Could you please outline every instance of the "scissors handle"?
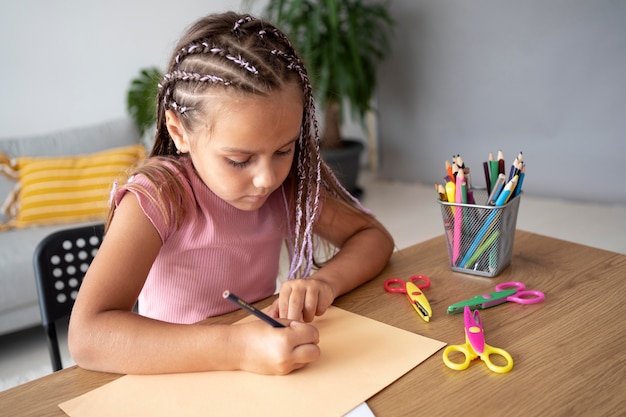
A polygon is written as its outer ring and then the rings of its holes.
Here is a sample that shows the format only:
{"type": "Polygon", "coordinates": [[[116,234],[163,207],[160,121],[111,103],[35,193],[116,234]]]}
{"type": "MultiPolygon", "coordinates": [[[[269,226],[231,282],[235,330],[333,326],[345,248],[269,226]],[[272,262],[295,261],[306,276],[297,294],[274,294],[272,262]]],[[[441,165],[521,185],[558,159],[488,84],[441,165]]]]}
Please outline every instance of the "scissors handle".
{"type": "MultiPolygon", "coordinates": [[[[386,292],[399,293],[406,293],[406,282],[399,278],[390,278],[385,281],[384,285],[386,292]]],[[[430,280],[427,276],[421,275],[412,275],[408,281],[413,283],[420,289],[428,288],[430,285],[430,280]],[[417,283],[421,281],[423,283],[417,283]]]]}
{"type": "Polygon", "coordinates": [[[521,304],[533,304],[541,302],[544,300],[545,296],[543,292],[534,290],[525,290],[523,291],[519,291],[514,295],[507,297],[507,301],[514,302],[521,304]]]}
{"type": "Polygon", "coordinates": [[[510,371],[513,367],[513,360],[510,354],[506,350],[485,344],[485,347],[483,352],[480,356],[490,370],[497,373],[506,373],[510,371]],[[491,358],[492,355],[502,357],[506,361],[506,365],[498,365],[493,362],[491,358]]]}
{"type": "Polygon", "coordinates": [[[423,289],[431,287],[430,286],[431,282],[428,276],[421,275],[417,274],[418,275],[412,275],[409,279],[409,281],[415,284],[419,289],[423,289]],[[421,281],[423,283],[417,283],[421,281]]]}
{"type": "Polygon", "coordinates": [[[496,291],[503,291],[513,289],[517,290],[515,294],[506,297],[506,301],[522,304],[533,304],[541,302],[544,300],[545,296],[543,292],[534,290],[525,290],[526,286],[521,282],[512,281],[510,282],[506,282],[499,284],[495,287],[496,291]]]}
{"type": "Polygon", "coordinates": [[[506,350],[485,344],[485,348],[482,354],[478,355],[471,348],[467,343],[463,345],[450,345],[446,347],[443,353],[443,361],[445,365],[454,370],[464,370],[468,368],[472,360],[480,357],[491,371],[498,373],[508,373],[513,367],[513,360],[511,356],[506,350]],[[456,362],[451,359],[451,354],[454,352],[459,352],[464,356],[464,360],[461,362],[456,362]],[[500,356],[507,362],[503,365],[498,365],[492,361],[491,356],[500,356]]]}
{"type": "Polygon", "coordinates": [[[517,281],[510,281],[508,282],[504,282],[496,285],[495,288],[496,291],[501,291],[513,289],[520,291],[525,290],[526,287],[524,283],[517,281]]]}
{"type": "Polygon", "coordinates": [[[464,370],[468,368],[471,361],[477,357],[471,349],[466,343],[462,345],[450,345],[445,348],[443,354],[443,361],[445,365],[454,370],[464,370]],[[453,361],[450,357],[453,352],[457,352],[461,353],[464,357],[464,362],[459,362],[453,361]]]}
{"type": "Polygon", "coordinates": [[[406,284],[402,279],[398,278],[390,278],[385,281],[384,286],[384,287],[387,292],[396,293],[405,293],[406,295],[406,284]]]}

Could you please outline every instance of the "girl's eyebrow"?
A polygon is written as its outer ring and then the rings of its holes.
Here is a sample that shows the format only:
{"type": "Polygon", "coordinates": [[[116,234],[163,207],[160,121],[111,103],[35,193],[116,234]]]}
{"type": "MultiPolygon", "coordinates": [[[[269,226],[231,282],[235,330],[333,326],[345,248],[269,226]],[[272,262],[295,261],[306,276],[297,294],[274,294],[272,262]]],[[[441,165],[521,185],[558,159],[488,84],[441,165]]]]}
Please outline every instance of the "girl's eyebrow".
{"type": "MultiPolygon", "coordinates": [[[[257,153],[257,151],[246,149],[234,147],[223,147],[220,149],[224,152],[243,154],[252,155],[257,153]]],[[[298,137],[290,140],[284,144],[277,149],[281,149],[285,147],[290,145],[298,140],[299,136],[298,137]]]]}

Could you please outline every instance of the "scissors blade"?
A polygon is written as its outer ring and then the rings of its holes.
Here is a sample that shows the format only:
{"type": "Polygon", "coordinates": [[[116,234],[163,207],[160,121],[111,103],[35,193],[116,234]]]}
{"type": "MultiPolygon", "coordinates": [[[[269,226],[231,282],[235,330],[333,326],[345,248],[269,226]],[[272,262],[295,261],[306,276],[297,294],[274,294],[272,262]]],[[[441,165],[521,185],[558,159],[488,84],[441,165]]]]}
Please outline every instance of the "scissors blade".
{"type": "Polygon", "coordinates": [[[466,339],[476,354],[480,355],[484,352],[485,345],[484,333],[482,324],[478,310],[472,311],[468,305],[464,309],[464,322],[466,339]]]}
{"type": "Polygon", "coordinates": [[[407,295],[411,302],[411,304],[418,314],[424,321],[428,322],[432,316],[432,310],[430,305],[422,290],[417,287],[413,282],[406,282],[406,291],[407,295]]]}
{"type": "Polygon", "coordinates": [[[511,290],[496,291],[476,296],[470,299],[466,300],[450,305],[447,310],[447,314],[455,314],[463,312],[464,309],[467,305],[471,310],[482,309],[490,307],[506,302],[506,298],[516,293],[517,289],[509,289],[511,290]]]}

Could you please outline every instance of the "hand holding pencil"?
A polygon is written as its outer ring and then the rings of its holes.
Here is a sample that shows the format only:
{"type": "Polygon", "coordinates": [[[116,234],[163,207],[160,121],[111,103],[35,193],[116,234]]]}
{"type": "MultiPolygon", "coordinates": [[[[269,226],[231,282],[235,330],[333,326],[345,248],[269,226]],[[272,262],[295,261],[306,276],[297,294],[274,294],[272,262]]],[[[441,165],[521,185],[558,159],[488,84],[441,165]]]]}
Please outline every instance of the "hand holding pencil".
{"type": "Polygon", "coordinates": [[[318,359],[320,354],[319,345],[319,333],[315,327],[309,324],[296,321],[292,321],[286,326],[229,291],[224,291],[223,297],[261,320],[246,323],[240,326],[232,326],[231,330],[236,334],[232,339],[233,350],[241,350],[238,356],[241,360],[240,369],[262,374],[285,375],[318,359]]]}

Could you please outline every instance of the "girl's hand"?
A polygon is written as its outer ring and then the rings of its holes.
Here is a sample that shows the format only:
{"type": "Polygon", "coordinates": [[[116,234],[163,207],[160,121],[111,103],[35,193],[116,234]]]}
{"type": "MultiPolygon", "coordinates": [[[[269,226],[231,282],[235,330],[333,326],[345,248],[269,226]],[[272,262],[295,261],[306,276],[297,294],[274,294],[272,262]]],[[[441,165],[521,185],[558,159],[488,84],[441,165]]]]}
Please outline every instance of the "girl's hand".
{"type": "Polygon", "coordinates": [[[314,326],[299,322],[293,321],[288,324],[286,328],[275,328],[259,321],[235,326],[245,332],[246,339],[241,360],[241,369],[261,374],[274,375],[285,375],[318,359],[320,354],[319,344],[319,332],[314,326]]]}
{"type": "Polygon", "coordinates": [[[286,281],[281,285],[279,296],[274,302],[269,310],[269,314],[276,317],[307,322],[311,322],[315,316],[319,316],[325,313],[334,300],[334,295],[332,289],[329,284],[322,280],[311,277],[306,279],[294,279],[286,281]]]}

